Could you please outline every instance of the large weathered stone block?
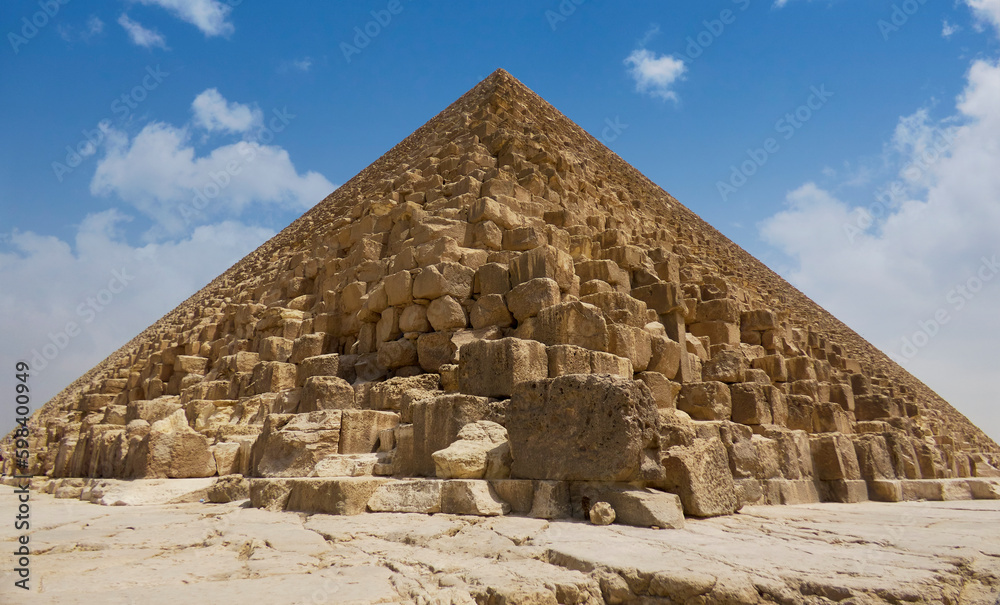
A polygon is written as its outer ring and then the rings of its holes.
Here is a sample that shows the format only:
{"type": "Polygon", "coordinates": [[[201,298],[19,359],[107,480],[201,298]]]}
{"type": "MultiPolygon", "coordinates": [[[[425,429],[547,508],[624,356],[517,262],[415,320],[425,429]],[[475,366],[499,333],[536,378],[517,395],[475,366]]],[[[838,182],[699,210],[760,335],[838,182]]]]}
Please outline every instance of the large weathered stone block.
{"type": "Polygon", "coordinates": [[[663,488],[679,496],[686,514],[699,517],[708,517],[732,514],[738,509],[739,504],[731,471],[728,463],[726,450],[721,440],[713,439],[697,439],[693,445],[673,447],[664,453],[663,462],[666,478],[661,484],[663,488]]]}
{"type": "Polygon", "coordinates": [[[350,409],[356,407],[354,388],[346,381],[336,376],[326,375],[328,376],[314,376],[306,379],[298,409],[299,414],[320,410],[335,409],[350,409]]]}
{"type": "Polygon", "coordinates": [[[557,378],[522,383],[514,392],[506,418],[513,456],[512,477],[553,480],[625,481],[653,478],[659,473],[659,421],[655,402],[647,387],[640,382],[606,375],[568,375],[557,378]]]}
{"type": "Polygon", "coordinates": [[[545,347],[541,342],[509,338],[487,341],[478,341],[462,346],[459,356],[459,387],[462,392],[476,395],[492,397],[510,397],[519,383],[548,377],[548,358],[545,347]]]}
{"type": "Polygon", "coordinates": [[[488,398],[462,394],[445,394],[413,402],[410,406],[413,424],[413,443],[412,468],[415,473],[422,476],[435,476],[436,470],[432,453],[446,448],[456,440],[459,432],[466,424],[482,420],[497,420],[496,410],[488,398]]]}
{"type": "Polygon", "coordinates": [[[607,352],[609,339],[607,324],[600,310],[592,305],[576,301],[547,307],[540,312],[531,325],[530,338],[548,345],[571,344],[593,350],[607,352]]]}
{"type": "Polygon", "coordinates": [[[732,415],[732,403],[729,385],[721,382],[700,382],[696,383],[688,383],[683,385],[677,401],[677,409],[684,411],[696,420],[729,420],[732,415]]]}
{"type": "Polygon", "coordinates": [[[270,415],[266,420],[263,431],[253,447],[252,464],[257,477],[308,477],[319,461],[328,456],[338,454],[341,431],[341,410],[325,410],[295,415],[270,415]]]}
{"type": "Polygon", "coordinates": [[[567,291],[573,283],[575,274],[572,258],[569,254],[552,246],[543,246],[521,254],[511,263],[509,268],[512,286],[515,287],[530,280],[538,278],[548,278],[554,280],[559,286],[561,291],[567,291]]]}
{"type": "Polygon", "coordinates": [[[443,479],[504,479],[509,477],[511,460],[510,449],[506,429],[500,425],[489,421],[478,421],[464,426],[458,433],[458,439],[446,448],[432,453],[436,468],[436,477],[443,479]]]}
{"type": "Polygon", "coordinates": [[[339,450],[341,454],[354,454],[371,453],[376,451],[380,432],[387,429],[395,428],[400,423],[400,415],[394,412],[370,410],[343,410],[341,422],[341,430],[339,450]]]}
{"type": "Polygon", "coordinates": [[[517,321],[522,322],[526,319],[536,316],[542,309],[558,304],[560,300],[559,284],[554,280],[549,278],[535,278],[522,283],[514,287],[507,295],[508,306],[511,313],[517,321]]]}
{"type": "Polygon", "coordinates": [[[858,461],[852,440],[848,436],[837,434],[811,435],[810,445],[817,478],[823,481],[842,480],[857,480],[861,478],[858,461]]]}

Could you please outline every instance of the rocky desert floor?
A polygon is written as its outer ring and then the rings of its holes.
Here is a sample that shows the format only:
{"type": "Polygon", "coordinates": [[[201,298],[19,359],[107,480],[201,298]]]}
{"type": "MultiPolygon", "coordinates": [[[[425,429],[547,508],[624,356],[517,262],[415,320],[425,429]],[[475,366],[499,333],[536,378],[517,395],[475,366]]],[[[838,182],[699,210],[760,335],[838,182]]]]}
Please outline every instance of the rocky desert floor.
{"type": "Polygon", "coordinates": [[[177,494],[200,486],[166,481],[122,483],[120,501],[128,506],[103,506],[31,491],[31,591],[15,588],[14,566],[16,498],[12,487],[0,486],[0,532],[0,599],[1,603],[60,604],[258,603],[331,604],[414,603],[422,604],[777,603],[903,604],[907,603],[996,604],[1000,598],[1000,501],[825,504],[747,508],[737,515],[703,520],[689,519],[683,530],[663,530],[510,517],[491,518],[408,514],[314,515],[256,510],[247,501],[224,504],[201,503],[177,494]]]}

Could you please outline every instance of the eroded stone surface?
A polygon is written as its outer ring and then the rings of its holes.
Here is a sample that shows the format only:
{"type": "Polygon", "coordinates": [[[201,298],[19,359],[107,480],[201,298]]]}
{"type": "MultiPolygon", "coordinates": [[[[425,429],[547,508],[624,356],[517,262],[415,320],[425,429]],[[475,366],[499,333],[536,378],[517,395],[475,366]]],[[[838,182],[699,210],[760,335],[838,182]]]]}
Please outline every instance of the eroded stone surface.
{"type": "MultiPolygon", "coordinates": [[[[745,508],[738,516],[688,521],[684,529],[668,531],[613,525],[598,527],[582,521],[385,513],[349,517],[256,510],[239,501],[226,504],[155,504],[121,507],[105,507],[33,493],[32,592],[12,588],[11,559],[16,532],[7,523],[0,527],[0,594],[6,603],[56,604],[274,601],[287,602],[331,602],[357,605],[383,603],[486,603],[502,597],[513,603],[642,603],[648,596],[695,599],[697,603],[797,603],[817,605],[836,601],[877,605],[904,602],[993,605],[1000,594],[1000,503],[991,501],[839,504],[745,508]]],[[[15,497],[12,487],[0,486],[0,508],[9,509],[15,497]]]]}

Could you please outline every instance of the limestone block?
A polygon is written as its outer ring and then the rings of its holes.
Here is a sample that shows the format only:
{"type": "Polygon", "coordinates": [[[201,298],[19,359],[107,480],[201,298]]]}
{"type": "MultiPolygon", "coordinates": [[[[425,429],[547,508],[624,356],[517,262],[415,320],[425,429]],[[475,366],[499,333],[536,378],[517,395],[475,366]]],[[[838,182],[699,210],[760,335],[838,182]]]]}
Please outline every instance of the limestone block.
{"type": "Polygon", "coordinates": [[[522,480],[501,479],[497,480],[490,480],[489,482],[500,499],[507,503],[511,506],[511,512],[517,514],[526,515],[531,511],[534,499],[535,488],[534,487],[535,482],[530,480],[522,480]]]}
{"type": "Polygon", "coordinates": [[[687,383],[682,386],[677,402],[677,409],[684,411],[696,420],[730,420],[732,415],[732,405],[731,394],[729,386],[721,382],[699,382],[697,383],[687,383]]]}
{"type": "Polygon", "coordinates": [[[845,411],[837,404],[826,402],[814,404],[813,427],[813,431],[817,433],[826,432],[835,432],[849,434],[853,432],[850,419],[845,411]]]}
{"type": "Polygon", "coordinates": [[[648,322],[647,308],[646,303],[626,294],[618,292],[597,293],[582,297],[581,301],[596,306],[603,312],[605,317],[609,322],[643,328],[648,322]]]}
{"type": "Polygon", "coordinates": [[[855,398],[855,416],[857,420],[862,421],[885,419],[900,416],[898,408],[889,397],[882,395],[864,395],[855,398]]]}
{"type": "Polygon", "coordinates": [[[252,394],[276,393],[282,390],[295,387],[297,376],[297,367],[293,364],[277,362],[263,361],[254,366],[251,381],[251,390],[252,394]]]}
{"type": "Polygon", "coordinates": [[[528,318],[536,316],[543,309],[560,303],[559,285],[555,280],[543,277],[529,280],[515,286],[507,295],[508,306],[513,317],[521,322],[528,318]]]}
{"type": "Polygon", "coordinates": [[[741,330],[746,331],[764,331],[776,329],[779,327],[775,313],[769,310],[754,310],[745,312],[740,315],[741,330]]]}
{"type": "Polygon", "coordinates": [[[511,458],[506,429],[500,425],[489,421],[480,421],[467,424],[459,430],[458,439],[446,448],[432,453],[436,469],[436,477],[444,479],[503,479],[509,477],[511,458]]]}
{"type": "Polygon", "coordinates": [[[543,230],[533,226],[526,226],[512,229],[508,229],[503,232],[502,246],[504,250],[519,251],[525,251],[540,247],[548,244],[548,239],[546,234],[543,230]]]}
{"type": "Polygon", "coordinates": [[[401,411],[405,404],[423,396],[431,396],[440,389],[440,380],[438,374],[421,374],[413,377],[397,377],[372,385],[369,394],[369,405],[372,409],[401,411]]]}
{"type": "Polygon", "coordinates": [[[572,258],[569,254],[552,246],[544,246],[522,253],[509,266],[511,285],[515,287],[530,280],[540,278],[548,278],[557,282],[561,291],[566,292],[574,282],[575,273],[572,258]]]}
{"type": "Polygon", "coordinates": [[[410,406],[413,425],[413,449],[412,462],[414,472],[422,476],[435,476],[436,470],[432,453],[446,448],[455,441],[461,428],[470,423],[482,420],[497,420],[495,411],[488,398],[462,394],[444,394],[414,401],[410,406]]]}
{"type": "Polygon", "coordinates": [[[657,336],[651,336],[650,342],[651,346],[651,355],[647,370],[657,372],[672,380],[679,378],[678,374],[679,372],[682,352],[680,343],[673,341],[669,337],[657,336]]]}
{"type": "Polygon", "coordinates": [[[581,283],[593,280],[600,280],[609,284],[617,290],[621,292],[627,292],[631,291],[629,274],[617,264],[610,260],[592,260],[578,263],[575,266],[576,273],[580,278],[581,283]]]}
{"type": "Polygon", "coordinates": [[[183,410],[177,410],[168,417],[153,423],[145,437],[134,448],[130,448],[127,475],[134,478],[182,478],[209,477],[215,474],[217,470],[214,457],[210,449],[208,439],[195,431],[189,426],[183,410]]]}
{"type": "Polygon", "coordinates": [[[459,263],[453,262],[443,262],[425,267],[417,273],[412,282],[412,298],[432,300],[447,295],[462,300],[470,297],[472,293],[472,287],[475,271],[459,263]]]}
{"type": "Polygon", "coordinates": [[[338,454],[341,431],[341,410],[322,410],[308,413],[291,415],[270,415],[265,422],[264,429],[253,448],[252,463],[257,476],[270,477],[308,477],[319,461],[328,456],[338,454]]]}
{"type": "Polygon", "coordinates": [[[457,363],[458,359],[458,348],[453,339],[451,334],[444,332],[432,332],[419,335],[417,342],[418,360],[422,369],[428,372],[439,372],[440,366],[457,363]]]}
{"type": "Polygon", "coordinates": [[[759,383],[742,383],[730,385],[732,408],[732,420],[738,423],[749,425],[772,424],[770,393],[773,387],[759,383]]]}
{"type": "Polygon", "coordinates": [[[335,410],[350,409],[356,407],[355,392],[352,386],[346,381],[336,376],[314,376],[306,379],[299,404],[298,413],[306,413],[321,410],[335,410]]]}
{"type": "Polygon", "coordinates": [[[418,513],[429,514],[441,512],[442,494],[444,482],[439,480],[427,479],[413,479],[415,480],[396,481],[382,484],[377,487],[368,501],[367,506],[369,511],[376,512],[409,513],[418,513]]]}
{"type": "Polygon", "coordinates": [[[513,319],[508,309],[503,296],[498,294],[488,294],[480,297],[473,306],[470,315],[470,321],[473,328],[478,329],[492,326],[504,328],[512,325],[513,319]]]}
{"type": "Polygon", "coordinates": [[[697,305],[696,316],[696,322],[719,322],[739,324],[740,320],[740,312],[739,305],[735,300],[729,299],[717,299],[701,302],[697,305]]]}
{"type": "Polygon", "coordinates": [[[337,354],[329,354],[310,357],[305,359],[298,365],[297,370],[296,386],[304,386],[307,379],[314,376],[337,376],[339,372],[339,364],[340,356],[337,354]]]}
{"type": "Polygon", "coordinates": [[[259,345],[258,352],[262,361],[278,362],[286,362],[291,354],[294,341],[290,339],[276,336],[271,336],[261,340],[259,345]]]}
{"type": "Polygon", "coordinates": [[[454,330],[467,327],[467,320],[465,311],[457,300],[450,296],[443,296],[432,301],[427,310],[427,319],[436,332],[454,330]]]}
{"type": "Polygon", "coordinates": [[[207,369],[208,359],[201,357],[182,355],[178,355],[175,359],[173,366],[175,372],[180,372],[188,374],[204,375],[207,369]]]}
{"type": "Polygon", "coordinates": [[[630,359],[634,371],[641,372],[647,369],[652,355],[650,334],[644,329],[625,324],[613,323],[607,324],[608,340],[608,352],[619,357],[630,359]]]}
{"type": "Polygon", "coordinates": [[[427,306],[418,304],[411,304],[402,310],[399,317],[399,328],[402,333],[410,333],[414,332],[425,333],[432,329],[427,317],[427,306]]]}
{"type": "Polygon", "coordinates": [[[786,359],[785,364],[787,369],[788,381],[793,382],[801,380],[816,380],[816,374],[813,360],[806,356],[799,356],[786,359]]]}
{"type": "Polygon", "coordinates": [[[503,230],[490,220],[485,220],[475,224],[472,229],[472,245],[491,250],[501,250],[503,243],[503,230]]]}
{"type": "Polygon", "coordinates": [[[230,475],[220,476],[211,487],[207,490],[207,498],[210,502],[217,503],[226,503],[246,499],[250,497],[249,490],[250,481],[242,475],[238,474],[228,474],[230,475]]]}
{"type": "Polygon", "coordinates": [[[683,299],[683,295],[679,284],[673,283],[657,283],[633,289],[630,294],[637,299],[642,301],[646,304],[647,308],[655,310],[660,315],[668,314],[681,308],[683,299]]]}
{"type": "Polygon", "coordinates": [[[786,395],[784,399],[786,403],[787,415],[786,426],[793,430],[799,430],[810,432],[814,431],[814,425],[815,405],[813,401],[810,397],[802,395],[786,395]]]}
{"type": "Polygon", "coordinates": [[[593,306],[577,301],[552,306],[542,310],[535,319],[531,333],[531,338],[548,345],[571,344],[597,351],[608,352],[608,328],[600,310],[593,306]]]}
{"type": "Polygon", "coordinates": [[[372,477],[347,477],[343,478],[305,478],[288,480],[291,488],[285,509],[290,511],[339,515],[356,515],[366,512],[368,503],[378,488],[387,483],[389,479],[372,477]]]}
{"type": "Polygon", "coordinates": [[[482,197],[473,202],[469,208],[469,222],[475,224],[484,221],[491,221],[503,229],[512,229],[521,225],[521,218],[512,209],[490,197],[482,197]]]}
{"type": "Polygon", "coordinates": [[[341,419],[341,430],[339,444],[339,453],[344,454],[358,454],[371,453],[377,450],[379,434],[384,430],[396,428],[400,421],[399,414],[389,411],[363,410],[344,410],[341,419]]]}
{"type": "Polygon", "coordinates": [[[504,338],[499,340],[474,342],[463,346],[460,351],[458,376],[460,390],[465,393],[491,397],[509,397],[520,383],[548,377],[548,358],[545,346],[539,342],[510,338],[504,338]]]}
{"type": "Polygon", "coordinates": [[[717,321],[705,321],[690,324],[688,327],[689,332],[696,337],[708,337],[712,345],[730,345],[737,346],[740,342],[740,334],[738,324],[733,322],[717,321]]]}
{"type": "Polygon", "coordinates": [[[413,298],[413,279],[409,271],[399,271],[390,275],[385,278],[384,287],[388,305],[393,306],[404,306],[410,303],[413,298]]]}
{"type": "Polygon", "coordinates": [[[473,515],[480,516],[500,516],[510,512],[510,505],[500,499],[488,481],[455,479],[446,481],[443,486],[441,512],[448,514],[473,515]]]}
{"type": "Polygon", "coordinates": [[[702,366],[703,381],[715,381],[729,383],[738,383],[746,381],[747,362],[742,352],[738,350],[726,349],[719,351],[707,362],[702,366]]]}
{"type": "Polygon", "coordinates": [[[625,525],[648,528],[653,526],[663,529],[680,529],[684,527],[684,513],[681,500],[678,495],[647,488],[636,488],[631,486],[595,483],[574,483],[571,489],[571,496],[574,506],[585,501],[590,502],[592,507],[597,502],[607,502],[615,512],[615,522],[625,525]]]}
{"type": "Polygon", "coordinates": [[[661,486],[668,491],[677,494],[682,502],[685,514],[700,517],[709,517],[732,514],[738,510],[739,504],[731,471],[727,459],[726,449],[720,439],[697,439],[693,445],[672,447],[664,453],[663,464],[667,476],[661,486]]]}
{"type": "Polygon", "coordinates": [[[513,458],[512,477],[552,480],[630,481],[658,475],[659,437],[659,420],[652,395],[643,383],[609,375],[568,375],[557,378],[521,383],[513,393],[506,418],[513,458]]]}
{"type": "Polygon", "coordinates": [[[404,338],[379,344],[378,349],[378,364],[388,369],[395,369],[408,366],[416,366],[419,362],[416,340],[414,340],[404,338]]]}
{"type": "Polygon", "coordinates": [[[785,358],[781,355],[770,355],[751,360],[751,368],[765,371],[772,382],[786,382],[788,379],[788,375],[785,362],[785,358]]]}
{"type": "Polygon", "coordinates": [[[301,363],[308,358],[322,355],[324,353],[326,336],[325,334],[314,333],[301,336],[293,341],[292,350],[287,362],[297,364],[301,363]]]}
{"type": "Polygon", "coordinates": [[[853,441],[860,472],[862,478],[868,481],[883,480],[893,480],[897,478],[888,446],[884,437],[880,435],[859,435],[853,441]]]}
{"type": "Polygon", "coordinates": [[[249,495],[252,506],[272,511],[282,511],[286,508],[292,487],[290,479],[256,478],[249,480],[249,495]]]}
{"type": "Polygon", "coordinates": [[[817,478],[823,481],[842,480],[857,480],[861,478],[857,456],[851,439],[844,435],[834,434],[811,435],[809,442],[816,471],[817,478]]]}
{"type": "Polygon", "coordinates": [[[483,265],[476,271],[474,284],[476,292],[481,295],[497,294],[506,295],[511,289],[509,272],[507,266],[499,263],[492,262],[483,265]]]}

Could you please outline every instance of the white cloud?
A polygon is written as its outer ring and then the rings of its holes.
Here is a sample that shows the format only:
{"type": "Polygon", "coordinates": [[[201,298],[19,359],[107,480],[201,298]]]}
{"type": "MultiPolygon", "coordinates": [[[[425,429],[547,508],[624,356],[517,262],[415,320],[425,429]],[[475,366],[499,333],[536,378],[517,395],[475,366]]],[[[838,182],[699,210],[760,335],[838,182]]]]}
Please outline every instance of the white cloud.
{"type": "Polygon", "coordinates": [[[682,60],[666,55],[657,56],[654,52],[644,49],[636,49],[623,61],[628,67],[629,75],[635,80],[637,91],[650,94],[659,98],[677,101],[678,97],[671,88],[678,80],[682,79],[687,67],[682,60]]]}
{"type": "Polygon", "coordinates": [[[334,185],[317,172],[298,173],[284,148],[247,141],[221,146],[199,158],[189,142],[187,129],[160,123],[151,123],[132,139],[118,130],[109,135],[106,154],[100,159],[91,184],[91,194],[106,196],[113,194],[155,220],[166,233],[180,233],[193,224],[203,223],[215,217],[238,215],[252,204],[278,204],[284,209],[306,210],[334,190],[334,185]]]}
{"type": "Polygon", "coordinates": [[[60,23],[57,28],[58,33],[63,40],[67,42],[73,42],[78,39],[85,42],[89,42],[93,38],[103,33],[104,27],[104,22],[96,16],[91,15],[85,25],[79,28],[79,33],[76,28],[72,26],[60,23]]]}
{"type": "Polygon", "coordinates": [[[942,27],[942,33],[941,35],[945,38],[949,38],[953,35],[963,29],[959,26],[951,23],[944,19],[942,27]]]}
{"type": "Polygon", "coordinates": [[[204,33],[207,37],[231,35],[235,30],[234,26],[227,20],[232,10],[232,6],[217,0],[131,0],[142,4],[159,6],[167,10],[182,20],[195,26],[204,33]]]}
{"type": "Polygon", "coordinates": [[[165,39],[160,33],[146,28],[123,13],[119,18],[118,22],[126,31],[134,44],[147,48],[157,47],[163,49],[168,49],[165,39]]]}
{"type": "Polygon", "coordinates": [[[295,60],[291,63],[293,67],[300,71],[309,71],[312,65],[312,60],[309,56],[299,60],[295,60]]]}
{"type": "Polygon", "coordinates": [[[900,120],[885,159],[901,166],[892,196],[881,194],[886,204],[869,207],[867,200],[857,207],[810,183],[788,194],[788,207],[760,225],[760,236],[793,259],[793,266],[783,272],[790,281],[938,391],[988,433],[1000,441],[1000,414],[995,389],[987,388],[991,377],[1000,375],[1000,360],[995,353],[995,337],[1000,331],[1000,268],[993,269],[1000,257],[1000,170],[1000,103],[1000,64],[981,60],[973,63],[954,115],[935,123],[923,109],[900,120]]]}
{"type": "Polygon", "coordinates": [[[261,111],[236,102],[229,103],[215,88],[211,88],[198,95],[192,103],[195,124],[209,131],[226,131],[232,133],[245,133],[260,125],[262,118],[261,111]]]}
{"type": "MultiPolygon", "coordinates": [[[[202,226],[180,240],[134,247],[120,235],[118,226],[129,218],[113,210],[88,215],[79,226],[72,242],[30,232],[5,233],[6,252],[0,251],[0,284],[18,284],[18,288],[4,288],[0,295],[0,365],[11,369],[19,358],[32,362],[32,403],[37,407],[273,235],[271,230],[230,222],[202,226]],[[71,321],[77,329],[66,330],[71,321]]],[[[9,416],[0,422],[6,434],[9,416]]]]}
{"type": "Polygon", "coordinates": [[[967,3],[979,19],[990,23],[1000,32],[1000,0],[966,0],[967,3]]]}

